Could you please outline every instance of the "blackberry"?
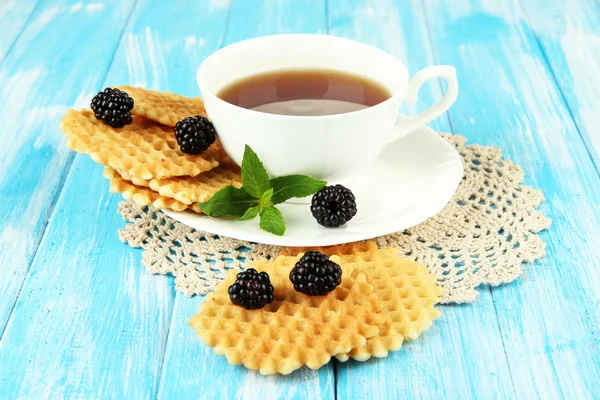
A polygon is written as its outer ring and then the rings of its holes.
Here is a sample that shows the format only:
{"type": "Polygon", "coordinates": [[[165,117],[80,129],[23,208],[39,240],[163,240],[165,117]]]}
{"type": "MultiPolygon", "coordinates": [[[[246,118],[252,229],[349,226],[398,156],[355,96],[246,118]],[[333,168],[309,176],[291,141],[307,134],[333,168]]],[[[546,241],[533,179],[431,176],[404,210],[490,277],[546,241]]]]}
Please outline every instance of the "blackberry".
{"type": "Polygon", "coordinates": [[[233,304],[242,306],[247,309],[258,309],[269,303],[273,302],[274,298],[273,293],[275,288],[271,285],[269,275],[265,272],[258,272],[254,269],[250,268],[248,270],[238,273],[236,277],[236,281],[228,288],[228,293],[233,304]]]}
{"type": "Polygon", "coordinates": [[[96,118],[104,122],[114,128],[120,128],[132,123],[132,117],[130,112],[134,105],[133,99],[126,93],[118,89],[106,88],[103,91],[98,93],[91,101],[91,107],[94,112],[96,118]]]}
{"type": "Polygon", "coordinates": [[[354,217],[357,212],[355,197],[351,191],[340,184],[332,186],[327,186],[322,189],[313,196],[311,206],[311,213],[316,219],[318,223],[326,227],[337,227],[343,225],[354,217]]]}
{"type": "Polygon", "coordinates": [[[208,149],[210,145],[214,143],[216,139],[216,133],[213,124],[206,118],[202,116],[192,116],[177,122],[175,129],[175,135],[178,143],[183,153],[196,155],[208,149]]]}
{"type": "Polygon", "coordinates": [[[315,251],[307,251],[296,264],[290,273],[289,277],[294,286],[295,290],[310,295],[324,295],[334,290],[341,282],[342,269],[338,264],[328,259],[326,255],[315,251]]]}

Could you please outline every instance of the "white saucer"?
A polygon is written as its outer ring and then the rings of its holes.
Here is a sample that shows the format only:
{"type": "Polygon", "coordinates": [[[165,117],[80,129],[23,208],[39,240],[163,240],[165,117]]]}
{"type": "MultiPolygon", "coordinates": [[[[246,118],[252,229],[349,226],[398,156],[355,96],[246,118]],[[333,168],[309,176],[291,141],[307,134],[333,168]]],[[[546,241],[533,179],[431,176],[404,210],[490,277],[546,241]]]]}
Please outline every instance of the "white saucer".
{"type": "Polygon", "coordinates": [[[283,204],[277,205],[284,217],[287,229],[284,236],[277,236],[259,229],[258,220],[242,221],[226,218],[213,218],[188,212],[162,211],[176,220],[198,230],[252,242],[286,246],[325,246],[368,239],[404,230],[418,224],[440,212],[454,193],[463,175],[463,168],[460,157],[456,150],[431,129],[423,127],[390,144],[382,153],[375,163],[354,177],[351,189],[356,196],[358,212],[355,217],[343,227],[331,229],[320,226],[312,216],[308,204],[283,204]]]}

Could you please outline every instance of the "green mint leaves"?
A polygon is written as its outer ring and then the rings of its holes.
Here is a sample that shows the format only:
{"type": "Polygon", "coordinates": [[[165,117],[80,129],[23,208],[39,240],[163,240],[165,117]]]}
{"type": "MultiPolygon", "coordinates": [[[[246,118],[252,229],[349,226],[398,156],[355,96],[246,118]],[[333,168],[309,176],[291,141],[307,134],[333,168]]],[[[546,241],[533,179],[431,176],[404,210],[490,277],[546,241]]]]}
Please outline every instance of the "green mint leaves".
{"type": "Polygon", "coordinates": [[[252,196],[259,199],[267,190],[271,188],[268,175],[266,170],[262,163],[255,152],[250,147],[246,145],[242,163],[241,176],[242,174],[242,184],[245,191],[252,196]]]}
{"type": "Polygon", "coordinates": [[[296,197],[304,197],[314,194],[325,186],[326,182],[303,175],[289,175],[270,179],[265,168],[255,152],[250,147],[246,145],[241,168],[242,182],[243,187],[238,189],[232,186],[225,187],[214,195],[209,201],[200,204],[202,211],[208,216],[219,216],[228,215],[238,217],[242,222],[260,216],[260,227],[264,230],[280,236],[284,234],[286,229],[284,219],[281,212],[274,206],[296,197]]]}
{"type": "Polygon", "coordinates": [[[207,202],[199,204],[202,210],[205,214],[212,216],[230,215],[240,217],[244,215],[248,209],[258,205],[258,201],[244,190],[236,188],[232,186],[227,186],[218,192],[207,202]]]}
{"type": "Polygon", "coordinates": [[[273,189],[273,193],[272,200],[273,204],[279,204],[291,198],[298,197],[305,197],[316,193],[326,185],[326,181],[317,180],[308,176],[302,175],[289,175],[276,178],[270,180],[270,184],[273,189]]]}
{"type": "Polygon", "coordinates": [[[280,211],[272,205],[264,209],[260,215],[260,227],[264,230],[272,233],[276,235],[281,236],[284,234],[286,229],[283,217],[280,211]]]}

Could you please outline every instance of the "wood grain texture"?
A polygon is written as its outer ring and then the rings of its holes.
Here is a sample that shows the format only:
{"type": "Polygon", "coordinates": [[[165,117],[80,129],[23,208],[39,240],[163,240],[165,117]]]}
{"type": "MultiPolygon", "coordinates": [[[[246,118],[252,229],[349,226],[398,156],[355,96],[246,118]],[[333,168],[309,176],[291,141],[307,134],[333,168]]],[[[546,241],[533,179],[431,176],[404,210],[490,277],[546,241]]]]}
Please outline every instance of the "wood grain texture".
{"type": "MultiPolygon", "coordinates": [[[[8,387],[1,391],[25,398],[49,393],[51,397],[68,397],[72,392],[83,398],[152,398],[156,395],[173,305],[172,279],[163,276],[158,280],[140,267],[140,254],[119,242],[116,231],[124,223],[116,212],[116,205],[121,197],[108,194],[108,186],[99,167],[85,156],[77,155],[57,206],[48,235],[53,242],[44,241],[38,252],[23,293],[37,293],[18,303],[0,347],[0,360],[11,366],[1,381],[8,387]],[[40,326],[47,327],[56,337],[49,341],[37,334],[40,326]],[[69,296],[64,296],[64,288],[72,286],[74,282],[82,288],[68,291],[69,296]],[[45,314],[50,305],[61,315],[45,314]],[[44,279],[38,280],[31,278],[45,271],[44,279]],[[86,219],[91,215],[95,223],[90,225],[86,219]],[[65,330],[72,333],[61,340],[65,330]],[[54,271],[52,267],[64,271],[64,275],[54,271]],[[30,332],[23,345],[23,336],[30,332]],[[44,371],[44,380],[37,377],[44,371]]],[[[164,66],[180,63],[179,57],[164,59],[162,48],[178,44],[183,34],[196,31],[201,15],[214,21],[213,29],[225,31],[225,14],[220,8],[208,16],[205,11],[213,2],[205,1],[199,13],[188,13],[190,4],[170,8],[174,13],[168,21],[152,1],[138,3],[106,80],[106,85],[132,82],[168,90],[164,66]],[[171,34],[174,42],[161,41],[157,34],[143,19],[150,12],[157,21],[163,21],[162,30],[171,34]],[[175,29],[172,23],[176,19],[188,21],[175,29]]],[[[181,87],[196,87],[181,80],[181,87]]],[[[198,93],[187,89],[188,95],[198,93]]],[[[208,54],[215,49],[207,46],[208,54]]],[[[89,102],[91,94],[84,101],[89,102]]]]}
{"type": "MultiPolygon", "coordinates": [[[[510,376],[490,292],[482,289],[476,304],[457,307],[443,307],[443,318],[436,322],[431,330],[424,332],[423,337],[412,343],[406,343],[404,347],[384,360],[372,360],[366,363],[353,363],[338,366],[336,379],[338,398],[366,399],[375,398],[478,398],[482,387],[489,388],[489,392],[498,398],[510,398],[514,396],[510,376]],[[361,381],[368,382],[385,382],[385,384],[356,384],[361,381]],[[454,373],[461,370],[469,373],[454,373]]],[[[423,9],[419,1],[330,0],[330,25],[332,34],[348,37],[374,45],[388,51],[407,63],[411,75],[426,66],[436,64],[429,42],[423,9]]],[[[412,114],[424,109],[442,97],[442,92],[439,84],[434,81],[420,91],[420,99],[415,106],[406,107],[406,111],[412,114]]],[[[430,124],[437,129],[449,131],[449,119],[445,116],[430,124]]]]}
{"type": "Polygon", "coordinates": [[[166,277],[153,277],[140,267],[140,254],[119,241],[115,233],[123,222],[115,210],[119,199],[108,192],[108,182],[102,178],[102,168],[85,156],[76,158],[45,235],[0,346],[0,393],[6,399],[59,398],[149,398],[155,395],[171,315],[173,287],[166,277]]]}
{"type": "Polygon", "coordinates": [[[0,67],[0,140],[2,147],[0,154],[0,195],[3,205],[0,209],[0,294],[0,337],[3,332],[45,228],[73,155],[63,143],[58,123],[66,109],[97,91],[106,73],[133,1],[105,1],[106,9],[89,11],[84,8],[73,10],[73,1],[44,1],[37,7],[25,29],[0,67]],[[103,23],[108,17],[112,24],[103,23]]]}
{"type": "MultiPolygon", "coordinates": [[[[228,364],[224,357],[215,355],[212,349],[202,344],[188,324],[188,319],[198,311],[200,299],[187,297],[178,292],[175,301],[175,305],[158,397],[162,399],[176,398],[181,399],[202,398],[213,399],[274,399],[278,398],[291,399],[334,399],[334,371],[332,363],[315,372],[305,368],[289,376],[275,376],[265,377],[253,371],[249,371],[240,366],[234,367],[228,364]]],[[[228,30],[223,45],[256,36],[287,32],[322,32],[326,30],[324,1],[307,0],[297,1],[245,1],[233,1],[229,14],[228,30]]],[[[196,69],[204,57],[214,50],[213,49],[181,65],[182,76],[195,76],[196,69]]],[[[180,46],[171,49],[173,55],[179,54],[182,50],[180,46]]],[[[169,77],[175,76],[169,71],[169,77]]]]}
{"type": "Polygon", "coordinates": [[[542,0],[530,1],[521,2],[527,18],[542,47],[545,58],[552,68],[553,74],[565,98],[579,130],[595,163],[596,169],[600,174],[600,23],[600,3],[591,0],[579,1],[560,0],[548,2],[542,0]]]}
{"type": "Polygon", "coordinates": [[[287,376],[278,375],[264,376],[255,371],[246,370],[243,366],[230,366],[223,356],[215,355],[212,349],[200,342],[195,333],[189,326],[187,322],[190,316],[198,312],[199,306],[203,300],[199,298],[189,298],[178,292],[176,298],[172,321],[158,396],[159,399],[238,399],[242,400],[265,399],[334,399],[335,380],[332,363],[316,371],[303,368],[287,376]]]}
{"type": "Polygon", "coordinates": [[[492,291],[495,306],[517,398],[600,398],[600,344],[598,324],[600,317],[600,278],[595,271],[600,261],[600,181],[578,132],[532,30],[528,27],[518,4],[510,2],[456,1],[429,1],[425,10],[437,61],[456,65],[461,86],[461,96],[450,111],[453,128],[474,142],[500,146],[506,156],[522,166],[527,175],[527,182],[543,190],[548,201],[541,207],[545,214],[553,218],[553,227],[541,236],[548,242],[547,257],[527,268],[521,279],[514,283],[492,291]]]}
{"type": "Polygon", "coordinates": [[[0,37],[0,63],[4,59],[23,30],[29,19],[39,0],[6,0],[0,3],[0,31],[2,34],[0,37]]]}

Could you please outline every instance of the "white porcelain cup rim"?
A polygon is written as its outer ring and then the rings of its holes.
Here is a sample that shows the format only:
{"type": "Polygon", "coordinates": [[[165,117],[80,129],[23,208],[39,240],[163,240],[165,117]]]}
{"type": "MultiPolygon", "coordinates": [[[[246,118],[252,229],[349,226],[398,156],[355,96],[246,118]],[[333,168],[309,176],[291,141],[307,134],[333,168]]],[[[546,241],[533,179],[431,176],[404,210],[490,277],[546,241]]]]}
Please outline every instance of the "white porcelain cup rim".
{"type": "Polygon", "coordinates": [[[300,173],[320,178],[340,177],[351,174],[351,170],[374,160],[387,144],[420,127],[445,112],[454,102],[458,93],[455,68],[448,66],[429,66],[418,72],[409,82],[407,67],[394,56],[376,47],[341,37],[315,34],[280,34],[247,39],[224,47],[207,57],[199,67],[196,78],[204,99],[207,113],[219,134],[224,149],[236,163],[241,164],[245,143],[251,146],[260,156],[270,173],[275,176],[300,173]],[[377,105],[348,113],[316,116],[301,116],[270,114],[233,105],[219,98],[218,92],[235,81],[260,73],[276,70],[313,68],[339,70],[360,75],[383,85],[390,93],[390,97],[377,105]],[[448,89],[440,101],[410,120],[397,118],[402,101],[416,101],[419,89],[423,83],[438,76],[448,81],[448,89]],[[362,133],[372,131],[372,137],[360,146],[356,145],[362,133]],[[333,144],[344,142],[339,150],[339,155],[331,154],[333,144]],[[284,140],[281,131],[286,133],[284,140]]]}
{"type": "MultiPolygon", "coordinates": [[[[333,38],[337,40],[350,42],[358,46],[363,46],[373,51],[378,51],[383,55],[398,63],[399,70],[398,72],[408,80],[408,71],[404,63],[385,51],[367,44],[336,36],[319,34],[275,34],[277,35],[260,36],[239,41],[231,44],[209,55],[198,68],[196,76],[197,82],[200,88],[206,88],[207,86],[203,79],[202,67],[210,63],[212,58],[217,56],[220,51],[226,48],[231,49],[244,46],[250,43],[272,37],[286,37],[290,38],[297,37],[316,37],[320,39],[324,37],[333,38]]],[[[346,114],[363,112],[368,109],[357,110],[342,114],[322,115],[308,116],[286,115],[266,113],[241,107],[227,102],[219,98],[217,94],[218,90],[207,90],[202,92],[203,97],[211,96],[225,107],[232,107],[236,109],[240,112],[249,113],[262,113],[264,118],[281,119],[318,119],[337,118],[346,114]]],[[[399,96],[404,96],[403,90],[405,85],[390,93],[392,95],[384,101],[368,108],[377,107],[394,100],[399,96]]]]}

